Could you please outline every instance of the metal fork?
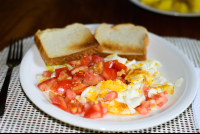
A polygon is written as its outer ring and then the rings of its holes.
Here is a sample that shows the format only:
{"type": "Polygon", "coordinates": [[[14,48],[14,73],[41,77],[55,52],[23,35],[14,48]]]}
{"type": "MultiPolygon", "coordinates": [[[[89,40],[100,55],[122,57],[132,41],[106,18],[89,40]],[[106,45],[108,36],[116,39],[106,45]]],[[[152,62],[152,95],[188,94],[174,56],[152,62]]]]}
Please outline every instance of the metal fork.
{"type": "Polygon", "coordinates": [[[0,117],[2,117],[4,113],[5,106],[7,97],[7,93],[10,80],[12,71],[14,67],[20,64],[22,59],[23,51],[23,44],[22,39],[19,40],[15,39],[11,39],[9,50],[7,61],[7,63],[6,63],[9,68],[7,72],[5,80],[0,93],[0,117]]]}

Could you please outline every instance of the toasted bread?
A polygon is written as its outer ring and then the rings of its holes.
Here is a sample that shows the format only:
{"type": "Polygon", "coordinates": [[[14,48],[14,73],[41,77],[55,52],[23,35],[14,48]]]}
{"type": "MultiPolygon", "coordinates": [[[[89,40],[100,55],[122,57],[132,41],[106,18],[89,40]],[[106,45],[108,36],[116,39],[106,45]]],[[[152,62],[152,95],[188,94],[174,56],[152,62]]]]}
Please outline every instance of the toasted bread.
{"type": "Polygon", "coordinates": [[[95,31],[95,37],[102,48],[103,49],[102,52],[98,53],[97,55],[104,57],[105,57],[113,53],[117,53],[119,56],[129,59],[127,60],[132,60],[134,59],[140,61],[146,60],[146,47],[148,44],[149,40],[147,31],[144,27],[138,26],[136,26],[130,23],[123,24],[119,24],[112,27],[109,27],[106,23],[102,23],[95,31]]]}
{"type": "Polygon", "coordinates": [[[75,60],[79,60],[82,56],[87,55],[93,55],[97,53],[101,50],[100,46],[95,38],[88,28],[86,28],[83,24],[77,23],[75,23],[62,28],[47,29],[43,31],[39,30],[38,30],[35,35],[35,43],[46,65],[55,65],[67,63],[67,62],[75,60]]]}

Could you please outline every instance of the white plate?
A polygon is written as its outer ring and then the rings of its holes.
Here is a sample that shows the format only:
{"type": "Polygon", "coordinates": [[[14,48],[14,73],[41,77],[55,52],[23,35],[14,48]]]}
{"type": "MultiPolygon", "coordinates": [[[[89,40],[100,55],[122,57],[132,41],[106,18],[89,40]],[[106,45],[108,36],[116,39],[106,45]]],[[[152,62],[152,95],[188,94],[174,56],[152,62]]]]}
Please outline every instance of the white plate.
{"type": "MultiPolygon", "coordinates": [[[[159,69],[165,77],[171,82],[175,82],[176,79],[182,77],[184,78],[184,82],[182,86],[178,88],[176,86],[174,95],[169,96],[169,101],[161,108],[157,111],[150,112],[148,115],[144,116],[139,115],[129,116],[124,117],[122,116],[107,115],[102,119],[97,119],[95,120],[82,118],[82,117],[70,114],[58,108],[47,101],[40,90],[36,87],[37,83],[36,78],[35,80],[36,75],[41,74],[45,69],[45,64],[40,55],[35,45],[26,53],[21,64],[20,71],[20,78],[23,89],[32,102],[36,105],[42,110],[53,117],[67,123],[77,126],[81,127],[95,130],[112,131],[125,131],[143,129],[161,124],[166,122],[174,118],[180,114],[190,105],[194,98],[196,94],[197,90],[197,78],[193,64],[189,60],[186,56],[173,45],[165,40],[149,32],[149,37],[150,41],[147,48],[147,58],[159,60],[163,66],[159,69]]],[[[86,25],[93,33],[98,24],[93,24],[91,25],[86,25]]]]}
{"type": "Polygon", "coordinates": [[[140,2],[140,0],[130,0],[130,1],[140,7],[153,12],[157,13],[171,16],[184,17],[199,17],[200,15],[200,13],[181,13],[170,11],[172,12],[170,12],[159,10],[155,8],[153,8],[140,2]]]}

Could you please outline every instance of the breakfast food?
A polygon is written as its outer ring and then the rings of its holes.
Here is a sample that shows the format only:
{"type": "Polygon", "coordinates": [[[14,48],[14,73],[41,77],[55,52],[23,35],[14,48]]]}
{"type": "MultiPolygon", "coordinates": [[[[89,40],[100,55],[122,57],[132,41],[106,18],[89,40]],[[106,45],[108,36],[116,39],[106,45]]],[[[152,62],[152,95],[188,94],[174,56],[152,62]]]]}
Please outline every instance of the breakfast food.
{"type": "Polygon", "coordinates": [[[127,60],[132,60],[134,59],[138,61],[142,61],[146,60],[146,47],[148,44],[149,40],[147,31],[144,27],[138,26],[136,26],[130,23],[124,24],[119,24],[112,27],[109,27],[106,23],[102,23],[104,24],[99,25],[95,31],[95,37],[102,48],[102,51],[97,54],[98,56],[105,57],[113,53],[117,53],[119,56],[129,59],[127,60]]]}
{"type": "Polygon", "coordinates": [[[66,63],[73,60],[77,60],[81,58],[82,56],[87,55],[93,55],[97,53],[101,50],[98,43],[88,28],[87,28],[82,24],[78,23],[74,23],[65,27],[66,28],[49,29],[43,30],[45,31],[38,30],[35,35],[35,43],[46,65],[58,65],[66,63]]]}
{"type": "MultiPolygon", "coordinates": [[[[52,103],[67,112],[74,114],[82,115],[83,117],[92,119],[97,118],[102,118],[108,113],[116,115],[133,115],[137,114],[146,115],[151,111],[163,106],[168,100],[167,95],[172,95],[174,92],[174,84],[166,80],[157,69],[158,66],[161,66],[161,63],[153,59],[152,60],[140,61],[133,60],[129,61],[125,58],[120,57],[116,54],[112,54],[105,58],[94,55],[92,56],[84,56],[79,60],[71,61],[64,65],[47,66],[47,70],[44,71],[42,75],[36,77],[39,82],[40,83],[36,86],[49,97],[52,103]]],[[[181,80],[180,79],[176,82],[176,85],[180,85],[181,80]]]]}

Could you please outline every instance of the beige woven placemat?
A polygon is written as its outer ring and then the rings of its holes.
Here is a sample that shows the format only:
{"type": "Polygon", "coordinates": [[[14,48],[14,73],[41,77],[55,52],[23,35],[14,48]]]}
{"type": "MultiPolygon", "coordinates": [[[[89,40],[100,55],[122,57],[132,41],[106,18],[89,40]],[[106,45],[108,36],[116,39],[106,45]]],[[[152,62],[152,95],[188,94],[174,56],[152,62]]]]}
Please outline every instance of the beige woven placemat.
{"type": "MultiPolygon", "coordinates": [[[[21,133],[29,132],[42,133],[82,133],[89,132],[94,133],[98,133],[98,131],[95,131],[77,127],[60,121],[48,115],[42,111],[35,105],[32,102],[25,94],[22,89],[20,85],[19,76],[19,67],[16,67],[13,71],[12,77],[10,83],[7,101],[5,114],[0,120],[0,133],[6,133],[10,132],[21,133]]],[[[128,133],[139,132],[160,132],[169,133],[167,132],[173,133],[182,132],[199,133],[199,130],[195,128],[195,124],[194,123],[192,107],[190,105],[185,111],[174,119],[170,121],[155,127],[142,130],[135,131],[131,131],[128,133]]],[[[174,44],[178,48],[186,54],[190,60],[194,63],[195,67],[200,67],[200,41],[195,40],[186,38],[180,38],[162,37],[174,44]]],[[[0,88],[2,85],[6,74],[7,68],[5,64],[7,58],[8,48],[6,48],[0,52],[0,88]]],[[[34,44],[34,38],[30,37],[23,40],[24,46],[24,53],[34,44]]]]}

